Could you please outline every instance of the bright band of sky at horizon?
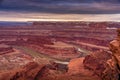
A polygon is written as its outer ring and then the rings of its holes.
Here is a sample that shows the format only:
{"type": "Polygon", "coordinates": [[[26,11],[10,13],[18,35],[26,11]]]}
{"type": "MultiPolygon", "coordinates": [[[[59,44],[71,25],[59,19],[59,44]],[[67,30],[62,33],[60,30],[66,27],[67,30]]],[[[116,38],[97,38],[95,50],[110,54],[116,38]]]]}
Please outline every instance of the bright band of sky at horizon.
{"type": "Polygon", "coordinates": [[[19,22],[34,21],[99,21],[97,22],[101,21],[99,22],[104,21],[111,21],[120,22],[120,14],[59,14],[45,13],[34,13],[20,12],[12,12],[0,11],[0,21],[12,21],[19,22]]]}

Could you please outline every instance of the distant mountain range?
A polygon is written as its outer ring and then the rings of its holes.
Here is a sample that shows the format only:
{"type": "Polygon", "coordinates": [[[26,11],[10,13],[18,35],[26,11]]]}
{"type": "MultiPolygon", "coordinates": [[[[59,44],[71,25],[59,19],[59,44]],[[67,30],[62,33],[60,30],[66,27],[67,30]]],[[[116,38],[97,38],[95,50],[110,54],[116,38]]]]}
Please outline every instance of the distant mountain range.
{"type": "Polygon", "coordinates": [[[17,26],[30,25],[32,23],[29,22],[14,22],[4,21],[0,21],[0,26],[17,26]]]}

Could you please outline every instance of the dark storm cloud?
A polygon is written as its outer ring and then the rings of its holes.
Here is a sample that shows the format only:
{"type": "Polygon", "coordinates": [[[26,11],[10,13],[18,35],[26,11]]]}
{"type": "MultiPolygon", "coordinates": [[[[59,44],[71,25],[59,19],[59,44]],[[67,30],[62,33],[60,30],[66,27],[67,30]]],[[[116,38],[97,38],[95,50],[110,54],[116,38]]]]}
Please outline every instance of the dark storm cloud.
{"type": "Polygon", "coordinates": [[[92,13],[93,14],[112,13],[120,13],[120,0],[0,0],[0,9],[9,10],[13,10],[17,11],[16,10],[37,12],[55,13],[73,13],[78,14],[82,13],[84,14],[88,14],[92,13]]]}
{"type": "Polygon", "coordinates": [[[4,0],[0,0],[0,5],[3,1],[4,0]]]}
{"type": "Polygon", "coordinates": [[[84,3],[95,2],[116,2],[114,3],[119,2],[120,2],[120,0],[26,0],[28,1],[35,2],[46,3],[50,3],[54,2],[52,3],[57,2],[79,2],[82,3],[80,2],[84,3]]]}

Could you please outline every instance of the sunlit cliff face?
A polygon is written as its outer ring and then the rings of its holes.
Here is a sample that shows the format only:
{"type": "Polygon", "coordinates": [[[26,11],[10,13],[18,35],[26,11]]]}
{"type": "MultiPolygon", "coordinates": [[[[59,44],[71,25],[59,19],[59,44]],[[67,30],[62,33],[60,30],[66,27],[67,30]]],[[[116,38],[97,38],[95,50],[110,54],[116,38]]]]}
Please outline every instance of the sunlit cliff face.
{"type": "Polygon", "coordinates": [[[0,0],[0,21],[120,21],[120,1],[118,0],[0,0]]]}

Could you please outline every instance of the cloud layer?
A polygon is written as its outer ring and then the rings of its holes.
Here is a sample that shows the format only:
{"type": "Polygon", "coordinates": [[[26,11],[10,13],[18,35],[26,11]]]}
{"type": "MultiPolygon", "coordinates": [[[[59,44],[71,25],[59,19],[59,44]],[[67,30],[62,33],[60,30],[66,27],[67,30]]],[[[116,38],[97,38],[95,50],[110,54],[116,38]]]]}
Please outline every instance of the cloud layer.
{"type": "Polygon", "coordinates": [[[113,14],[120,13],[120,0],[0,0],[0,9],[2,10],[6,10],[21,11],[36,12],[51,13],[56,13],[69,14],[67,13],[72,14],[113,14]]]}
{"type": "Polygon", "coordinates": [[[9,12],[4,11],[0,11],[0,21],[10,21],[19,22],[34,21],[98,21],[96,22],[105,21],[111,21],[120,22],[120,14],[63,14],[65,15],[61,14],[47,13],[31,13],[33,12],[29,13],[23,12],[19,12],[7,11],[9,12]]]}
{"type": "Polygon", "coordinates": [[[34,21],[119,21],[120,23],[120,0],[0,0],[0,21],[34,21]]]}

